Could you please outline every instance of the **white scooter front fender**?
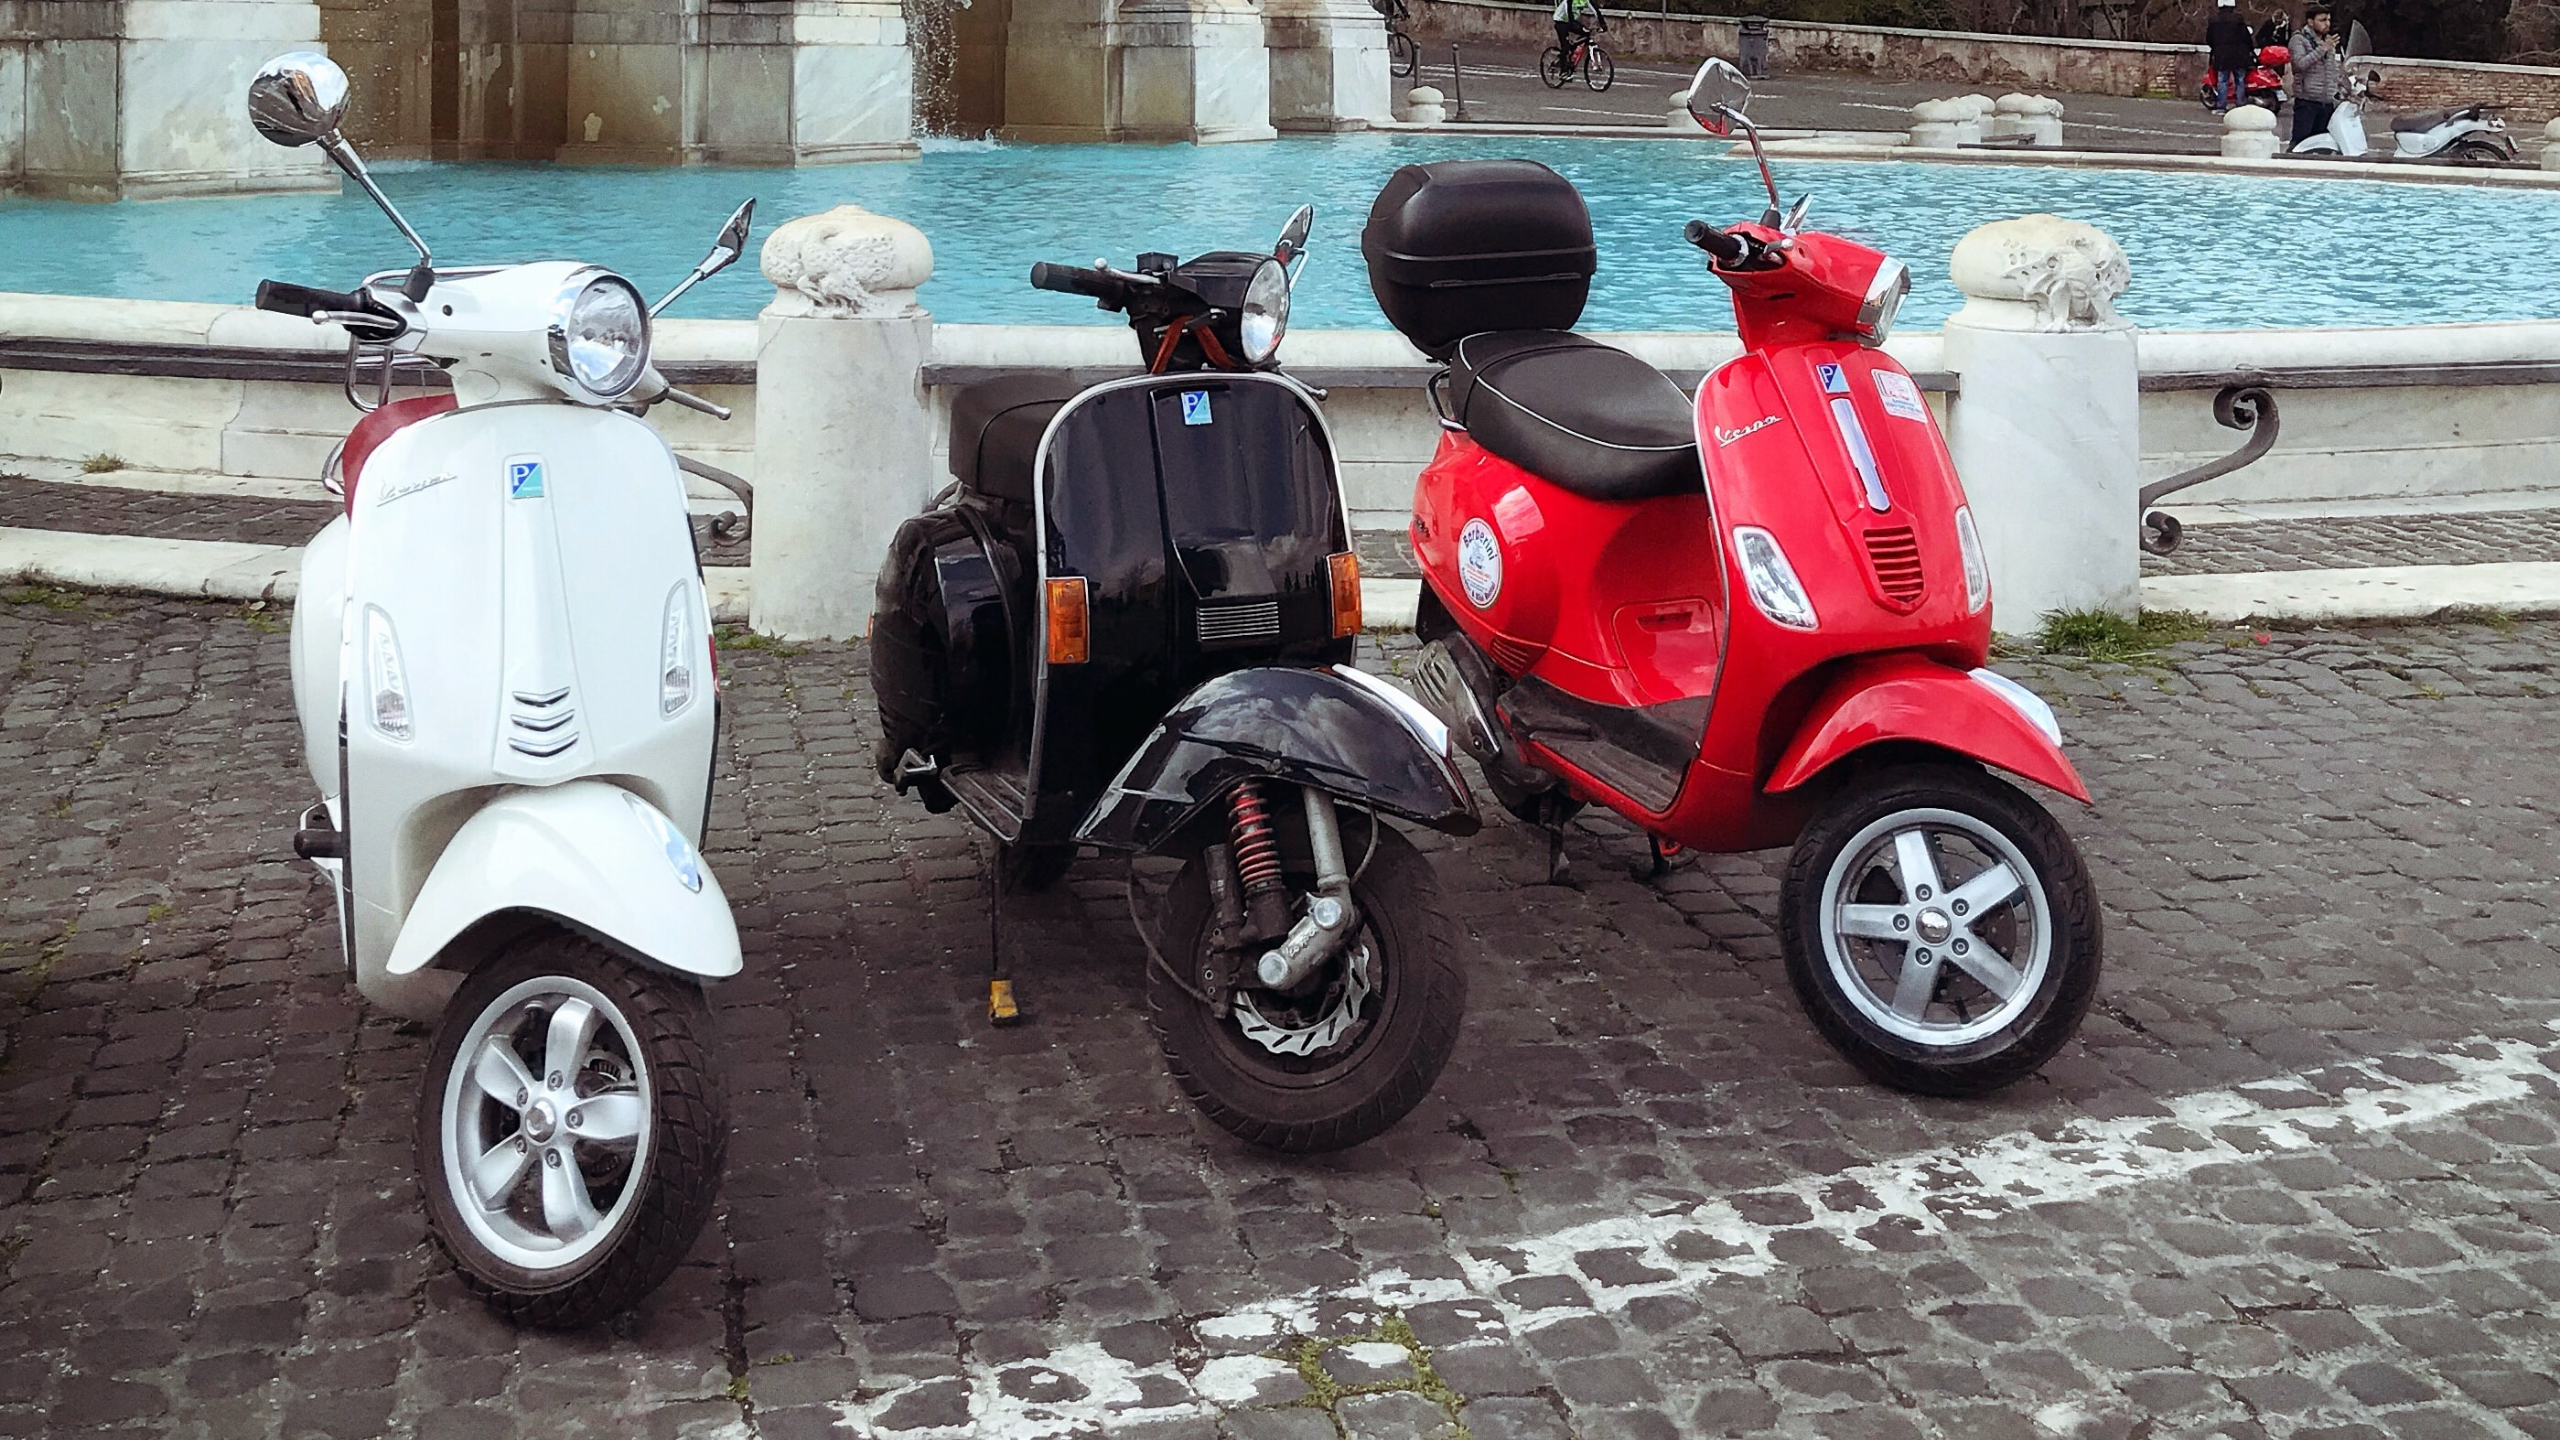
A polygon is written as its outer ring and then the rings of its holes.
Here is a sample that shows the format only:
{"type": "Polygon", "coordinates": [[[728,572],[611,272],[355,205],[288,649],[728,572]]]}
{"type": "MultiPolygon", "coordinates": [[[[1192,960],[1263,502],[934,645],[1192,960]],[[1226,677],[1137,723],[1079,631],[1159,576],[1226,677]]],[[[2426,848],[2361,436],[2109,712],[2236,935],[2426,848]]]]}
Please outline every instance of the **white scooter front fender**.
{"type": "Polygon", "coordinates": [[[638,796],[604,780],[582,779],[552,786],[512,790],[491,801],[466,820],[440,855],[402,926],[386,969],[391,976],[411,975],[434,964],[456,937],[485,918],[508,911],[553,916],[655,965],[708,980],[733,976],[742,969],[741,947],[724,892],[692,846],[665,816],[638,796]]]}

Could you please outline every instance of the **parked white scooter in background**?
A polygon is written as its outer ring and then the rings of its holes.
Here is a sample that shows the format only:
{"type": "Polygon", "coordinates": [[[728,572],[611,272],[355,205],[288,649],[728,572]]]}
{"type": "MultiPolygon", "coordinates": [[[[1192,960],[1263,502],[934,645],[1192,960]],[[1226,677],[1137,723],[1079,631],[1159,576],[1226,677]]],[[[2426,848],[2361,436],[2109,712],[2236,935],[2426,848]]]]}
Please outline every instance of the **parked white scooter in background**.
{"type": "MultiPolygon", "coordinates": [[[[2491,112],[2500,107],[2482,103],[2392,118],[2393,146],[2390,160],[2422,160],[2440,157],[2459,163],[2513,162],[2519,155],[2502,119],[2491,112]]],[[[2302,155],[2333,154],[2352,159],[2370,153],[2362,116],[2366,101],[2378,94],[2379,70],[2354,74],[2355,62],[2370,53],[2370,41],[2360,21],[2351,26],[2345,54],[2344,90],[2323,133],[2308,137],[2294,145],[2290,153],[2302,155]]]]}
{"type": "MultiPolygon", "coordinates": [[[[295,847],[332,881],[349,972],[366,1000],[412,1019],[441,1018],[419,1107],[417,1153],[430,1220],[467,1282],[510,1319],[565,1328],[604,1319],[656,1288],[690,1248],[711,1209],[725,1155],[726,1114],[703,983],[739,972],[741,946],[722,890],[694,849],[706,822],[717,720],[708,614],[679,466],[658,434],[631,414],[662,398],[725,414],[668,386],[649,363],[650,309],[620,275],[570,261],[440,270],[337,132],[347,77],[322,55],[298,52],[270,61],[251,83],[248,112],[263,136],[284,146],[318,143],[418,247],[419,261],[343,294],[262,282],[257,305],[346,329],[350,399],[366,410],[330,466],[348,507],[306,547],[291,640],[294,693],[320,803],[304,814],[295,847]],[[453,392],[389,401],[398,365],[447,373],[453,392]],[[364,360],[382,367],[370,404],[355,385],[364,360]]],[[[752,201],[678,292],[739,257],[752,201]]]]}

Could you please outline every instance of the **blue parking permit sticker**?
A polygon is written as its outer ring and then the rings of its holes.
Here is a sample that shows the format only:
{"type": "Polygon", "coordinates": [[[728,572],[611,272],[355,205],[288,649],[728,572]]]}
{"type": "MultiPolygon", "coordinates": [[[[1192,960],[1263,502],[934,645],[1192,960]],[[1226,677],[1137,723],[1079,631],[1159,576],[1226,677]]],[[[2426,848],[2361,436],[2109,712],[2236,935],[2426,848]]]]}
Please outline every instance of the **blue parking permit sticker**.
{"type": "Polygon", "coordinates": [[[1212,423],[1210,396],[1207,391],[1191,391],[1181,393],[1183,423],[1187,426],[1206,426],[1212,423]]]}
{"type": "Polygon", "coordinates": [[[1830,394],[1848,394],[1850,388],[1844,367],[1836,363],[1820,363],[1816,368],[1824,392],[1830,394]]]}
{"type": "Polygon", "coordinates": [[[508,462],[508,492],[511,499],[540,498],[545,494],[542,462],[538,460],[517,460],[508,462]]]}

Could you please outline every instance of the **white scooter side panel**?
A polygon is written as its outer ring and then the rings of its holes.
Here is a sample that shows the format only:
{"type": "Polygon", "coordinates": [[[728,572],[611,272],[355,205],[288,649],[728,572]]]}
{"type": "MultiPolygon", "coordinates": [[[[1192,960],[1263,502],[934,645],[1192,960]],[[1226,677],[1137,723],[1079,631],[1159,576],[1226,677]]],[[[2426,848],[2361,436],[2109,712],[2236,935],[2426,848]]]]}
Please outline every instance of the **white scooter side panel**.
{"type": "MultiPolygon", "coordinates": [[[[370,999],[401,1009],[410,989],[385,969],[411,909],[456,833],[506,786],[547,786],[599,775],[635,792],[688,836],[701,834],[714,738],[708,624],[678,468],[658,434],[633,417],[553,403],[477,406],[412,424],[385,441],[363,469],[348,537],[341,665],[349,714],[345,821],[354,904],[355,978],[370,999]]],[[[689,972],[719,961],[670,956],[653,945],[652,958],[689,972]]]]}
{"type": "Polygon", "coordinates": [[[339,788],[338,723],[341,705],[339,664],[342,646],[348,528],[344,515],[334,517],[304,546],[290,638],[290,662],[292,687],[303,732],[306,762],[317,794],[334,798],[339,788]]]}
{"type": "Polygon", "coordinates": [[[453,938],[485,916],[508,909],[548,913],[670,967],[709,979],[730,977],[741,970],[741,948],[725,895],[692,846],[665,816],[634,794],[604,781],[583,780],[537,789],[510,790],[476,811],[452,838],[410,911],[386,968],[391,976],[410,975],[428,966],[453,938]]]}

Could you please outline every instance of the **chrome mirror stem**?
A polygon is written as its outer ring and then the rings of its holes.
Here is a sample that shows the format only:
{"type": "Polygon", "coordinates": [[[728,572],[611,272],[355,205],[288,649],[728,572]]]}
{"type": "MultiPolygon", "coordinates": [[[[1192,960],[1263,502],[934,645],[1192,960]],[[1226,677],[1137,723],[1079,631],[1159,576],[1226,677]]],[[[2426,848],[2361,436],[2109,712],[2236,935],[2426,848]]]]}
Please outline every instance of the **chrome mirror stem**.
{"type": "Polygon", "coordinates": [[[1769,167],[1757,128],[1740,110],[1728,106],[1718,105],[1717,112],[1727,119],[1728,123],[1741,129],[1748,139],[1769,199],[1771,213],[1783,212],[1784,206],[1769,167]]]}
{"type": "Polygon", "coordinates": [[[431,271],[432,259],[430,248],[376,184],[357,152],[333,129],[317,140],[324,153],[367,194],[419,253],[419,269],[431,271]]]}

